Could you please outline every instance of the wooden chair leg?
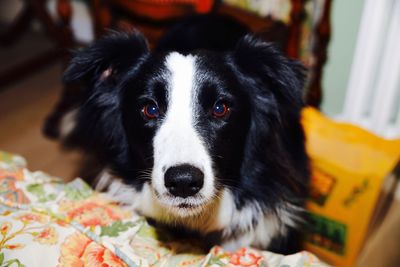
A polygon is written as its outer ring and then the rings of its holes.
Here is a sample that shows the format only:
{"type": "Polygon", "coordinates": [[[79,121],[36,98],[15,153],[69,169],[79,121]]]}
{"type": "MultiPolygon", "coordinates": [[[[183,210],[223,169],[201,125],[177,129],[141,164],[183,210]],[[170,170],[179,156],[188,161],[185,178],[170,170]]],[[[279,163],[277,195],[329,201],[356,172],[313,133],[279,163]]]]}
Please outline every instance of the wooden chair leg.
{"type": "Polygon", "coordinates": [[[73,35],[71,26],[72,8],[69,0],[57,0],[57,12],[59,16],[60,20],[59,20],[57,25],[61,32],[60,37],[59,44],[63,49],[63,65],[65,69],[71,59],[70,50],[75,47],[76,41],[73,35]]]}
{"type": "Polygon", "coordinates": [[[92,0],[91,2],[93,22],[93,27],[95,35],[95,39],[101,37],[106,29],[110,28],[111,24],[111,16],[108,2],[104,0],[92,0]]]}
{"type": "Polygon", "coordinates": [[[286,53],[289,57],[297,59],[299,58],[299,51],[300,43],[302,32],[302,23],[304,19],[304,8],[305,0],[291,0],[291,4],[292,6],[290,16],[290,24],[287,43],[286,53]]]}
{"type": "Polygon", "coordinates": [[[54,21],[49,14],[46,9],[46,0],[34,0],[31,1],[33,9],[36,15],[46,32],[52,40],[54,40],[59,47],[72,47],[73,41],[73,37],[70,26],[70,22],[71,14],[72,10],[70,5],[69,0],[57,0],[57,10],[59,18],[59,21],[54,21]]]}
{"type": "Polygon", "coordinates": [[[325,0],[323,11],[320,22],[315,30],[316,34],[315,44],[313,48],[313,53],[315,56],[316,60],[312,68],[310,80],[310,84],[309,89],[306,96],[306,104],[314,107],[319,108],[322,101],[322,84],[323,68],[327,60],[327,52],[328,46],[330,39],[331,34],[330,13],[332,2],[332,0],[325,0]]]}

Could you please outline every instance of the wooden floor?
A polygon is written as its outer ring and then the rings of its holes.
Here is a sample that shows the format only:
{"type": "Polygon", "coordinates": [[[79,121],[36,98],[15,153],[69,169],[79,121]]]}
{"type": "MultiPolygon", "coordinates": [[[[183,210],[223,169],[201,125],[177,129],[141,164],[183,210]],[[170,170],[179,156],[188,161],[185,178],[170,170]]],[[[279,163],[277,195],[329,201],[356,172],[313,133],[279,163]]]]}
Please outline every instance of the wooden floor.
{"type": "MultiPolygon", "coordinates": [[[[79,153],[63,152],[56,142],[46,139],[41,132],[41,128],[45,118],[50,111],[57,100],[62,87],[60,82],[61,78],[61,65],[58,63],[43,69],[37,72],[33,75],[5,88],[0,88],[0,150],[6,151],[19,154],[27,159],[28,165],[31,170],[41,170],[49,173],[69,180],[74,177],[80,158],[79,153]]],[[[3,69],[6,65],[10,65],[33,52],[34,53],[43,47],[48,46],[44,38],[28,37],[28,39],[11,48],[1,48],[0,55],[0,61],[3,69]],[[3,64],[8,61],[11,64],[3,64]]]]}

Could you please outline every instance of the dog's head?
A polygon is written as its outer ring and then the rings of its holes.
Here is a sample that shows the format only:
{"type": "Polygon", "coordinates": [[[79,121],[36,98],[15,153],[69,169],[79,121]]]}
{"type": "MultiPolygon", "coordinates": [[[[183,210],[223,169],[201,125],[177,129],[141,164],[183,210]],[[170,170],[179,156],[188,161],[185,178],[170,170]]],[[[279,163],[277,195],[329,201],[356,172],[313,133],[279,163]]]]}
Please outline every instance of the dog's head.
{"type": "Polygon", "coordinates": [[[272,208],[283,201],[294,201],[292,197],[301,187],[306,172],[302,130],[299,123],[299,112],[301,107],[302,69],[299,64],[284,57],[269,44],[249,35],[241,39],[234,50],[223,53],[204,51],[182,54],[177,52],[163,53],[151,53],[143,36],[137,32],[130,34],[114,34],[79,52],[74,58],[65,75],[66,82],[81,82],[86,88],[84,100],[77,113],[75,123],[68,133],[68,139],[104,158],[114,172],[127,184],[139,191],[146,187],[151,197],[145,201],[155,202],[177,218],[200,213],[208,205],[218,200],[223,190],[228,190],[239,199],[237,204],[248,199],[253,198],[272,208]]]}

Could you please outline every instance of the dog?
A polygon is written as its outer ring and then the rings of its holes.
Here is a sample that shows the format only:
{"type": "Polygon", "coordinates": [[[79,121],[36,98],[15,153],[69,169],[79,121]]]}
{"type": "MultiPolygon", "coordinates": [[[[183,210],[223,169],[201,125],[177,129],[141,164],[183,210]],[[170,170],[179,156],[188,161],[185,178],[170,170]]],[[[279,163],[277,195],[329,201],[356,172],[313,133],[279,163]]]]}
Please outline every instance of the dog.
{"type": "Polygon", "coordinates": [[[113,33],[77,53],[73,58],[64,76],[65,83],[79,83],[84,89],[81,104],[68,113],[62,132],[63,139],[95,155],[105,164],[104,169],[97,183],[97,189],[107,191],[116,200],[156,223],[171,229],[198,235],[209,245],[220,245],[229,250],[234,250],[243,246],[251,246],[285,254],[299,250],[299,229],[304,221],[303,203],[306,196],[309,177],[308,159],[305,151],[303,130],[300,123],[300,111],[303,105],[302,90],[304,83],[304,70],[301,64],[287,58],[272,45],[250,34],[237,36],[235,44],[216,49],[200,49],[196,45],[189,49],[174,49],[173,45],[164,45],[151,52],[145,38],[141,33],[135,31],[130,33],[113,33]]]}

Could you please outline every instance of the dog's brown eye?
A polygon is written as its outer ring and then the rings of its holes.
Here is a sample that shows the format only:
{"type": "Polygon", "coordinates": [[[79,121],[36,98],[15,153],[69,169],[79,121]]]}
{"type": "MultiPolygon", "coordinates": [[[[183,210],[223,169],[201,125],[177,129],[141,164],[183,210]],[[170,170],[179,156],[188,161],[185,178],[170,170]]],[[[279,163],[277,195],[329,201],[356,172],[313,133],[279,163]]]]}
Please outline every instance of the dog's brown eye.
{"type": "Polygon", "coordinates": [[[229,106],[225,103],[221,101],[219,101],[214,105],[213,110],[213,116],[217,118],[222,118],[226,116],[229,112],[229,106]]]}
{"type": "Polygon", "coordinates": [[[150,103],[148,104],[147,104],[143,107],[142,112],[145,117],[146,118],[150,120],[153,119],[157,118],[159,115],[160,114],[158,106],[154,103],[150,103]]]}

